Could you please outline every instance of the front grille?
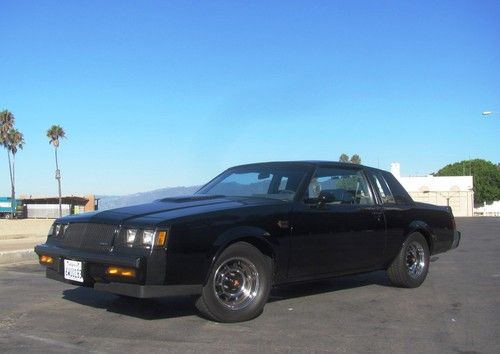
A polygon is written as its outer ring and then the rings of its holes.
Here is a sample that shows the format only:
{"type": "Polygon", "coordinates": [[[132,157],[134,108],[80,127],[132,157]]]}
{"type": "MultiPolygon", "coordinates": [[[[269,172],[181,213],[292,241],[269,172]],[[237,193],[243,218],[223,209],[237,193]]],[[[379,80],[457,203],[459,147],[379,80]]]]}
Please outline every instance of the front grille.
{"type": "Polygon", "coordinates": [[[70,223],[66,229],[64,234],[63,243],[64,246],[70,248],[75,248],[94,251],[105,252],[109,251],[112,247],[115,234],[115,230],[119,230],[117,226],[113,225],[90,223],[70,223]]]}

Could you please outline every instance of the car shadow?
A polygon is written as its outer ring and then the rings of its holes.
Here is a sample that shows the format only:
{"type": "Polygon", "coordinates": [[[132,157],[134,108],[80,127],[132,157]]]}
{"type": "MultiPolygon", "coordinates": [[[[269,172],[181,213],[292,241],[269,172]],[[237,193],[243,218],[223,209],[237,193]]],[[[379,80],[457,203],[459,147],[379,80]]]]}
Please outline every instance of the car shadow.
{"type": "MultiPolygon", "coordinates": [[[[195,297],[185,296],[180,296],[152,299],[139,299],[119,296],[85,287],[79,287],[63,291],[63,299],[86,306],[103,309],[115,313],[147,320],[156,320],[196,315],[200,316],[195,306],[195,297]]],[[[268,303],[325,293],[371,285],[390,286],[389,281],[384,271],[345,276],[326,280],[300,283],[277,287],[272,290],[268,303]]]]}
{"type": "Polygon", "coordinates": [[[274,288],[269,298],[268,302],[272,302],[295,298],[315,295],[325,293],[355,288],[372,285],[387,286],[392,286],[387,276],[385,271],[376,271],[378,272],[365,273],[357,275],[351,275],[321,280],[285,285],[274,288]]]}
{"type": "Polygon", "coordinates": [[[162,298],[148,299],[140,299],[120,296],[105,292],[95,290],[90,288],[80,287],[63,291],[63,299],[77,303],[81,305],[104,309],[107,311],[123,315],[135,317],[147,320],[154,320],[196,315],[197,311],[195,307],[195,298],[187,296],[178,296],[162,298]]]}

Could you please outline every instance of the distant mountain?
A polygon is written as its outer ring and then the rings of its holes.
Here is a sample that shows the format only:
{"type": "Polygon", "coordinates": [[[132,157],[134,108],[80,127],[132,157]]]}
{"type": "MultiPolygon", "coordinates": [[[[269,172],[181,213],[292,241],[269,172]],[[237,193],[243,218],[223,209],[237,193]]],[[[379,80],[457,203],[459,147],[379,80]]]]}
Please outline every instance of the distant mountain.
{"type": "Polygon", "coordinates": [[[105,210],[114,208],[127,206],[146,203],[159,199],[184,195],[191,195],[198,190],[201,186],[191,186],[189,187],[176,187],[164,188],[146,192],[142,192],[128,195],[118,196],[98,196],[99,200],[99,210],[105,210]]]}

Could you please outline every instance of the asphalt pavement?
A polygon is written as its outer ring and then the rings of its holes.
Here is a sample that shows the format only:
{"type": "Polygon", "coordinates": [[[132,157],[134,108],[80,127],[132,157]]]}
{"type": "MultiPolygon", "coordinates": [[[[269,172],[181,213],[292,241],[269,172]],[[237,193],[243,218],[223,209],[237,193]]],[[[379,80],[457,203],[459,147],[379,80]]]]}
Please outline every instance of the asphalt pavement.
{"type": "Polygon", "coordinates": [[[390,286],[384,272],[378,272],[283,288],[274,290],[263,314],[255,320],[234,324],[218,324],[198,317],[191,298],[179,297],[156,300],[133,300],[46,279],[42,267],[33,263],[27,263],[0,267],[0,352],[15,353],[77,353],[82,352],[125,353],[163,352],[182,353],[257,352],[262,353],[277,352],[306,353],[314,352],[445,353],[500,353],[500,218],[463,218],[456,221],[463,234],[462,242],[458,249],[440,255],[431,265],[427,281],[418,289],[398,289],[390,286]]]}

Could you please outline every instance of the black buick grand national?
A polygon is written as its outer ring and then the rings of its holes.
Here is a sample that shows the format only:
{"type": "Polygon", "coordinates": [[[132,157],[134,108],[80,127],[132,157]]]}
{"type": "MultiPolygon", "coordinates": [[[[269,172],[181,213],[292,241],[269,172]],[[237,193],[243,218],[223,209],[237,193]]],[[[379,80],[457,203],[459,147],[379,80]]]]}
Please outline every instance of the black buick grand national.
{"type": "Polygon", "coordinates": [[[45,265],[48,278],[131,297],[146,298],[176,295],[198,295],[197,307],[207,318],[223,322],[244,321],[258,316],[262,311],[272,287],[281,284],[325,278],[346,274],[386,269],[389,278],[395,286],[414,288],[422,284],[427,275],[430,255],[447,251],[458,246],[460,237],[450,208],[414,202],[393,175],[385,171],[359,165],[311,161],[259,163],[230,168],[208,183],[192,196],[162,199],[151,203],[105,211],[64,217],[56,220],[49,232],[46,243],[35,247],[41,264],[45,265]]]}

